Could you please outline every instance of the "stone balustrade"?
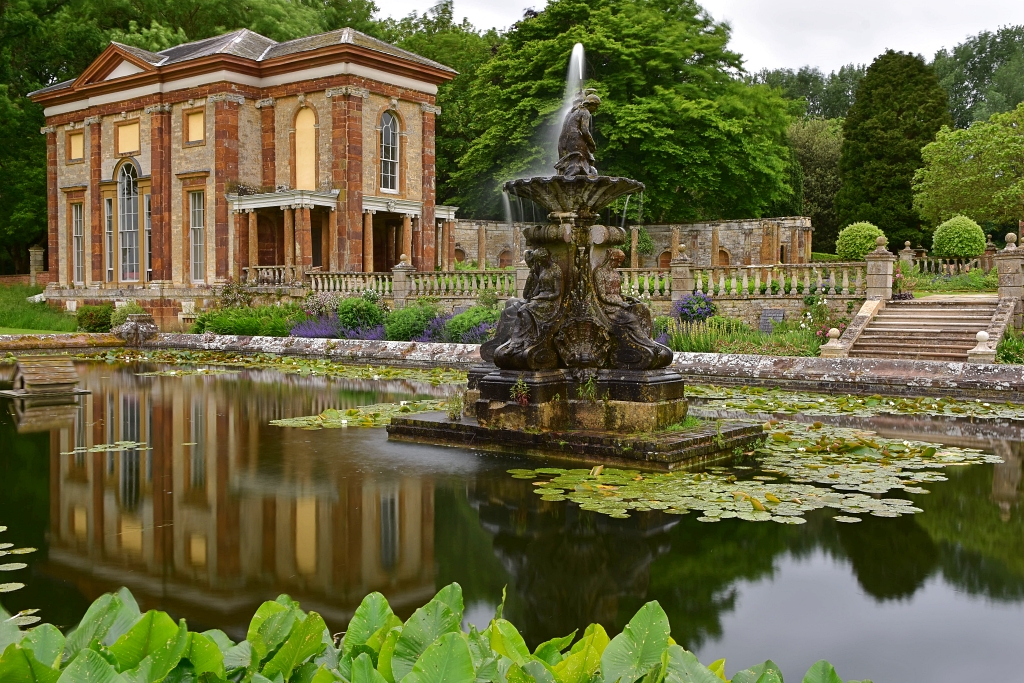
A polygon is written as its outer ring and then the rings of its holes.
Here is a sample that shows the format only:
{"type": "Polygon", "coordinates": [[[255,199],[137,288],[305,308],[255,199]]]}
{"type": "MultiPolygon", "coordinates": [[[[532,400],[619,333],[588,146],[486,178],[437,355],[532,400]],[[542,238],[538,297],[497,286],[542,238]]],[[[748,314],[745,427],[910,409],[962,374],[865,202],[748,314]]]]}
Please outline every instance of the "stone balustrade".
{"type": "Polygon", "coordinates": [[[865,297],[866,277],[866,264],[862,262],[823,263],[740,266],[724,266],[693,269],[694,290],[719,298],[786,297],[802,297],[812,295],[858,298],[865,297]]]}
{"type": "Polygon", "coordinates": [[[258,266],[243,268],[244,280],[249,285],[263,287],[282,287],[291,285],[300,280],[298,269],[294,266],[278,265],[280,266],[258,266]]]}
{"type": "Polygon", "coordinates": [[[925,274],[942,275],[950,276],[963,274],[975,270],[982,269],[987,273],[979,258],[967,259],[950,259],[931,257],[914,257],[912,261],[914,269],[918,272],[925,274]]]}
{"type": "Polygon", "coordinates": [[[475,299],[482,291],[491,290],[500,298],[516,297],[516,274],[514,270],[494,270],[492,271],[452,271],[414,272],[409,274],[409,296],[428,296],[441,298],[468,299],[475,299]]]}
{"type": "Polygon", "coordinates": [[[310,289],[315,292],[336,292],[344,295],[353,294],[359,294],[365,291],[374,291],[382,297],[391,297],[393,286],[393,275],[389,273],[335,272],[314,272],[306,273],[309,280],[310,289]]]}
{"type": "Polygon", "coordinates": [[[673,297],[672,282],[672,269],[628,268],[622,268],[618,271],[621,275],[623,294],[636,297],[645,297],[654,300],[672,301],[673,297]]]}

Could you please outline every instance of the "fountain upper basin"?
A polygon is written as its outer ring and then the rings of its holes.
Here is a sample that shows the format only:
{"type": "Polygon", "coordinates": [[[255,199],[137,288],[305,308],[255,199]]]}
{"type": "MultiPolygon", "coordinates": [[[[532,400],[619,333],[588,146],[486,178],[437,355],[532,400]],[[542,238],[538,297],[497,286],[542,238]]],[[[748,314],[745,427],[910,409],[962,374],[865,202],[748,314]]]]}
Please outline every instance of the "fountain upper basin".
{"type": "Polygon", "coordinates": [[[602,176],[591,177],[581,176],[570,178],[562,176],[548,176],[513,180],[504,183],[503,189],[511,195],[527,198],[552,212],[596,213],[620,197],[642,191],[646,188],[643,183],[629,178],[602,176]]]}

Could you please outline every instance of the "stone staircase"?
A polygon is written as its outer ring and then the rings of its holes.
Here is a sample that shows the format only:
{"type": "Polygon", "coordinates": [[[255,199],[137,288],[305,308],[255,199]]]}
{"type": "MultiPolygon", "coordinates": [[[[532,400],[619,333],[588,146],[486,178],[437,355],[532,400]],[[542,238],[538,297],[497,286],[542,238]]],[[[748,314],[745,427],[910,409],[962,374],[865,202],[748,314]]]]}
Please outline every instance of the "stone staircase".
{"type": "Polygon", "coordinates": [[[864,358],[893,358],[915,360],[966,361],[968,351],[977,345],[976,334],[988,328],[994,317],[998,303],[998,297],[948,297],[891,302],[875,316],[850,348],[849,356],[864,358]]]}

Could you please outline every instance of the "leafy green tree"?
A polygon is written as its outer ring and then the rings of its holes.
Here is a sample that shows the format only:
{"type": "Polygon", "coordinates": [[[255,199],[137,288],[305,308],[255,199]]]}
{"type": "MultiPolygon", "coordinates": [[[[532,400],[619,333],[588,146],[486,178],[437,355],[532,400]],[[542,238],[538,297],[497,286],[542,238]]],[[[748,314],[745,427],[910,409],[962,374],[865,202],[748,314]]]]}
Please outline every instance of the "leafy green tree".
{"type": "Polygon", "coordinates": [[[826,76],[816,67],[805,66],[796,71],[788,69],[761,70],[752,77],[752,81],[780,89],[786,98],[796,100],[803,99],[806,103],[806,116],[830,119],[845,117],[854,100],[856,89],[866,70],[864,65],[848,64],[826,76]]]}
{"type": "Polygon", "coordinates": [[[985,234],[976,222],[963,215],[957,215],[939,225],[933,232],[932,251],[935,256],[946,258],[974,258],[984,253],[986,246],[985,234]]]}
{"type": "Polygon", "coordinates": [[[494,58],[480,67],[470,95],[472,121],[481,131],[460,161],[455,181],[459,188],[458,203],[472,216],[499,216],[500,182],[534,173],[551,174],[568,60],[575,42],[586,46],[587,86],[595,88],[603,101],[595,119],[595,136],[598,142],[597,165],[602,173],[636,178],[646,183],[645,216],[653,221],[762,216],[768,207],[795,193],[789,182],[791,161],[784,134],[795,110],[772,88],[747,84],[733,76],[742,69],[740,56],[727,49],[728,26],[715,22],[694,3],[669,0],[553,0],[542,13],[529,14],[512,28],[494,58]]]}
{"type": "Polygon", "coordinates": [[[802,170],[802,208],[800,213],[811,217],[813,228],[813,247],[816,252],[832,253],[840,228],[834,208],[834,198],[840,187],[839,164],[842,141],[842,121],[837,119],[804,119],[792,123],[788,130],[789,140],[802,170]]]}
{"type": "Polygon", "coordinates": [[[924,241],[926,233],[913,203],[912,181],[916,170],[922,166],[921,148],[934,139],[941,126],[951,124],[945,91],[940,87],[933,71],[919,56],[889,50],[873,62],[857,90],[856,100],[844,124],[840,168],[842,185],[835,199],[835,208],[841,225],[859,221],[869,221],[883,230],[891,243],[900,244],[907,240],[917,243],[924,241]]]}
{"type": "Polygon", "coordinates": [[[943,128],[934,141],[922,150],[923,166],[916,172],[914,180],[914,204],[926,220],[935,224],[962,212],[981,222],[1015,226],[1017,221],[1024,217],[1024,103],[1011,112],[994,115],[987,121],[976,123],[966,129],[943,128]]]}
{"type": "Polygon", "coordinates": [[[983,121],[993,114],[1012,110],[1024,100],[1024,25],[1003,27],[994,32],[984,31],[969,38],[951,50],[941,49],[935,54],[934,67],[940,83],[949,93],[950,109],[956,128],[965,128],[975,121],[983,121]]]}

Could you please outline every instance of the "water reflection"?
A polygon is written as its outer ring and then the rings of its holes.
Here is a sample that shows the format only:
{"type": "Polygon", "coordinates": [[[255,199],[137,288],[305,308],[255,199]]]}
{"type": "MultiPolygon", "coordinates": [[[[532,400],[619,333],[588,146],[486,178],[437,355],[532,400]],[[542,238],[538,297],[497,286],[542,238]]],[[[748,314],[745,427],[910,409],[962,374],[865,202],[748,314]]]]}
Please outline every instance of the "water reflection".
{"type": "MultiPolygon", "coordinates": [[[[1004,464],[946,469],[949,482],[928,484],[932,493],[914,498],[925,513],[892,519],[868,517],[858,525],[836,524],[827,510],[809,514],[805,526],[729,521],[703,525],[692,515],[638,514],[621,521],[538,499],[529,481],[511,479],[504,471],[523,462],[457,450],[387,442],[382,429],[305,431],[268,426],[270,419],[442,393],[443,389],[410,383],[336,380],[259,371],[205,376],[138,376],[139,367],[82,365],[83,385],[92,391],[51,425],[42,413],[33,418],[51,432],[16,434],[15,415],[0,423],[0,472],[12,493],[0,498],[0,523],[11,527],[7,541],[44,548],[21,580],[29,587],[2,599],[6,608],[41,607],[45,618],[69,626],[98,594],[127,584],[145,609],[159,606],[198,629],[217,627],[241,638],[258,603],[286,591],[340,631],[364,594],[379,589],[405,617],[453,579],[463,584],[469,621],[486,623],[507,584],[507,612],[531,645],[597,621],[616,632],[644,602],[657,598],[669,614],[676,640],[711,660],[724,654],[745,665],[769,655],[800,673],[819,657],[863,661],[856,636],[893,612],[903,621],[926,617],[929,604],[946,604],[947,639],[937,639],[930,655],[938,663],[962,656],[960,630],[1001,643],[1007,621],[1024,629],[1024,525],[1020,511],[1023,452],[1020,442],[986,435],[982,426],[953,423],[946,438],[937,423],[885,426],[894,437],[902,430],[994,449],[1004,464]],[[750,622],[774,630],[759,598],[800,581],[824,581],[815,591],[786,593],[786,614],[802,615],[775,636],[766,655],[739,636],[750,622]],[[815,635],[816,594],[830,594],[832,609],[860,620],[836,618],[827,648],[815,635]],[[131,441],[117,449],[96,446],[131,441]]],[[[899,638],[874,644],[877,663],[896,656],[899,638]]],[[[991,665],[1001,671],[1015,662],[1012,648],[991,665]]],[[[844,676],[886,678],[877,672],[852,669],[844,676]]]]}

